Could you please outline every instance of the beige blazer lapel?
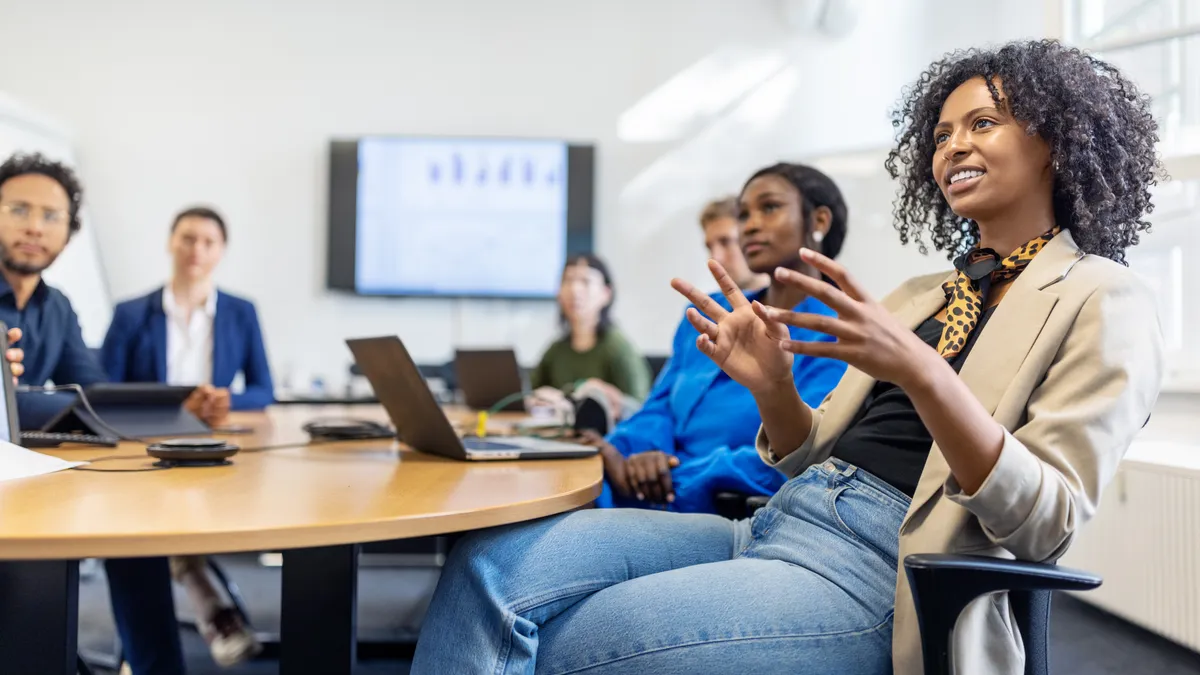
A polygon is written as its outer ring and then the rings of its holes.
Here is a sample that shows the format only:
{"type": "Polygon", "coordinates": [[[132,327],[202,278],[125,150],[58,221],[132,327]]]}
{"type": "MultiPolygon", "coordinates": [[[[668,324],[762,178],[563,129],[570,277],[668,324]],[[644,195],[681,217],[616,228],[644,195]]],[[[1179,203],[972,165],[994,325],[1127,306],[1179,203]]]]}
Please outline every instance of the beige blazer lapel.
{"type": "Polygon", "coordinates": [[[995,311],[958,374],[990,414],[994,413],[1004,392],[1026,358],[1057,301],[1057,296],[1050,287],[1063,278],[1082,255],[1068,231],[1063,231],[1049,242],[1014,281],[995,311]]]}
{"type": "MultiPolygon", "coordinates": [[[[1057,296],[1050,287],[1063,278],[1082,255],[1068,231],[1063,231],[1049,242],[1014,281],[984,328],[959,372],[960,377],[987,411],[993,415],[1003,395],[1027,357],[1057,301],[1057,296]]],[[[935,443],[928,457],[909,510],[909,516],[915,513],[942,488],[951,471],[935,443]]],[[[1010,432],[1018,421],[1014,420],[1008,426],[1010,432]]]]}

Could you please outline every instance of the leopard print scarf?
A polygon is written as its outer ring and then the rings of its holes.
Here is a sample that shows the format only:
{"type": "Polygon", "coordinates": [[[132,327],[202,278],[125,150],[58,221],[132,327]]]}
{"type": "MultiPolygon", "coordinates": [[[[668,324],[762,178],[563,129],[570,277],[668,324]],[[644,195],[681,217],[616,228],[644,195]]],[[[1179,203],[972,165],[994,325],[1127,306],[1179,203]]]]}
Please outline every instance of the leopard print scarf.
{"type": "Polygon", "coordinates": [[[939,339],[938,350],[943,358],[951,358],[962,351],[986,307],[987,293],[992,284],[1010,280],[1019,275],[1030,262],[1061,229],[1057,227],[1028,242],[1008,256],[1003,258],[993,249],[975,249],[965,254],[954,262],[958,272],[955,279],[942,285],[948,301],[948,305],[944,331],[939,339]]]}

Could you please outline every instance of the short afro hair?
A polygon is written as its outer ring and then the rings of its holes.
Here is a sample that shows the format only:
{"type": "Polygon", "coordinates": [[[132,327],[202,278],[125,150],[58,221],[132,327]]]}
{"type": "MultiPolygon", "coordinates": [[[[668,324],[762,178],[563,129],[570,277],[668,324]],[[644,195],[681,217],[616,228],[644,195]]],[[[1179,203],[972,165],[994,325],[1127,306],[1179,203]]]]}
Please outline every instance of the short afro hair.
{"type": "Polygon", "coordinates": [[[973,49],[954,52],[931,65],[905,93],[892,118],[898,142],[884,163],[890,175],[902,181],[894,208],[895,225],[904,244],[915,241],[923,254],[928,251],[923,235],[927,229],[934,248],[953,258],[974,246],[979,238],[977,223],[953,214],[933,176],[934,133],[944,101],[958,86],[975,77],[984,78],[998,107],[1003,106],[1033,134],[1038,134],[1049,144],[1055,164],[1054,213],[1058,225],[1069,230],[1082,251],[1125,263],[1125,250],[1139,242],[1139,233],[1151,227],[1144,217],[1153,210],[1149,189],[1164,174],[1155,150],[1159,132],[1146,96],[1114,67],[1089,54],[1053,40],[1011,42],[996,49],[973,49]],[[1001,101],[997,80],[1007,100],[1001,101]]]}
{"type": "Polygon", "coordinates": [[[0,166],[0,189],[8,180],[21,176],[35,174],[47,177],[58,183],[65,191],[69,200],[69,232],[72,236],[81,229],[81,221],[79,215],[83,199],[83,189],[81,183],[73,170],[63,163],[51,160],[39,153],[16,153],[0,166]]]}

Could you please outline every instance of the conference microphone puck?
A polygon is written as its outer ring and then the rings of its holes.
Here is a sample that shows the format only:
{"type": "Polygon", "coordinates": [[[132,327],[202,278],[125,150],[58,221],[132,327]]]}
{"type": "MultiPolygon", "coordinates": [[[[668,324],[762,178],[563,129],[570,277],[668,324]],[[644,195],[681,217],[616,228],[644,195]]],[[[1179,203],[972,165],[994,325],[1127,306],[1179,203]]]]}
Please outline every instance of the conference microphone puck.
{"type": "Polygon", "coordinates": [[[231,464],[228,458],[240,451],[239,446],[217,439],[209,438],[183,438],[166,440],[149,445],[146,450],[148,455],[159,460],[155,465],[166,468],[175,467],[195,467],[218,466],[231,464]]]}

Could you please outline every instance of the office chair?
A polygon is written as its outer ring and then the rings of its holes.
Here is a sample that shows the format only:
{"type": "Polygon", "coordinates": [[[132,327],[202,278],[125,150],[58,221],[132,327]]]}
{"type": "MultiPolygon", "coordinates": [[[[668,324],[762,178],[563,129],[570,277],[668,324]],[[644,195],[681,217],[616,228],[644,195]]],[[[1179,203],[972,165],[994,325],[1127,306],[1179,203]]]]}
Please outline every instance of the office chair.
{"type": "Polygon", "coordinates": [[[951,675],[950,635],[960,613],[972,600],[989,593],[1006,591],[1023,640],[1026,659],[1024,675],[1049,675],[1049,629],[1051,590],[1092,590],[1103,582],[1095,575],[1050,564],[1034,563],[979,556],[947,554],[914,554],[906,557],[904,563],[918,617],[924,660],[925,675],[951,675]]]}
{"type": "MultiPolygon", "coordinates": [[[[953,672],[950,657],[950,636],[959,615],[972,600],[989,593],[1007,591],[1011,608],[1022,636],[1026,658],[1024,675],[1049,675],[1049,633],[1052,590],[1092,590],[1102,583],[1101,578],[1088,573],[1052,565],[978,556],[947,554],[912,554],[904,562],[918,616],[926,675],[949,675],[953,672]]],[[[730,519],[748,518],[770,498],[723,491],[717,495],[718,513],[730,519]]]]}
{"type": "Polygon", "coordinates": [[[716,493],[714,499],[717,515],[733,520],[737,520],[752,517],[755,511],[766,505],[769,500],[769,496],[759,495],[747,495],[743,493],[728,491],[716,493]]]}
{"type": "Polygon", "coordinates": [[[669,356],[655,355],[647,355],[645,358],[650,369],[652,377],[652,381],[655,381],[669,359],[669,356]]]}
{"type": "MultiPolygon", "coordinates": [[[[950,636],[960,613],[972,600],[989,593],[1007,591],[1011,608],[1021,634],[1026,658],[1024,675],[1049,675],[1049,633],[1052,590],[1088,591],[1099,587],[1103,580],[1096,575],[1051,564],[1035,563],[980,556],[945,554],[914,554],[906,557],[904,563],[918,617],[926,675],[950,675],[952,668],[950,653],[950,636]]],[[[1143,427],[1150,421],[1149,415],[1143,427]]]]}

